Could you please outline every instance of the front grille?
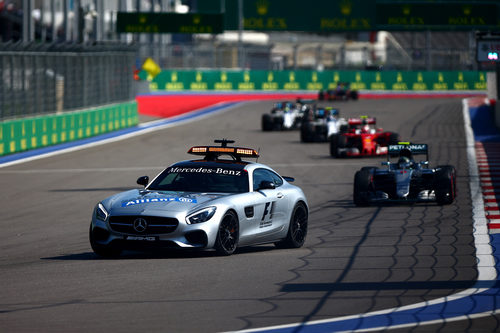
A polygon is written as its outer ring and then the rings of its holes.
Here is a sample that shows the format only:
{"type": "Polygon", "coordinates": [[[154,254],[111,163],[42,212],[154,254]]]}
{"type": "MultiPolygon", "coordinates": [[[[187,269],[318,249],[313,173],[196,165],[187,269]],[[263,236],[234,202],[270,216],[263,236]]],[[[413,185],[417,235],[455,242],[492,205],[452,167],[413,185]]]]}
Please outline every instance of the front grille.
{"type": "Polygon", "coordinates": [[[178,224],[178,220],[174,218],[153,216],[110,216],[109,223],[112,230],[117,232],[131,234],[135,235],[156,234],[167,234],[173,232],[177,228],[178,224]],[[147,226],[144,231],[140,232],[134,229],[134,221],[139,218],[146,220],[147,226]]]}

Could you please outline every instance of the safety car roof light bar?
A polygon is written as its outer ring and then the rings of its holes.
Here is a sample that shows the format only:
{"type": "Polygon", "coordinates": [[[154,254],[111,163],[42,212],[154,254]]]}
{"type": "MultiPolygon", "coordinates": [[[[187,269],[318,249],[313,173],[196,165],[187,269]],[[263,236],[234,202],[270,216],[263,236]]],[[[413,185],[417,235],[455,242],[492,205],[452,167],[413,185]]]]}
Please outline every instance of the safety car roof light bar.
{"type": "Polygon", "coordinates": [[[227,144],[229,143],[233,143],[236,141],[232,140],[223,139],[221,140],[214,140],[215,143],[220,143],[220,146],[197,146],[191,147],[188,151],[189,154],[206,156],[205,157],[206,160],[213,161],[217,160],[221,155],[228,155],[232,157],[237,161],[241,161],[241,157],[252,158],[259,158],[259,153],[255,150],[250,148],[240,147],[228,147],[227,144]]]}

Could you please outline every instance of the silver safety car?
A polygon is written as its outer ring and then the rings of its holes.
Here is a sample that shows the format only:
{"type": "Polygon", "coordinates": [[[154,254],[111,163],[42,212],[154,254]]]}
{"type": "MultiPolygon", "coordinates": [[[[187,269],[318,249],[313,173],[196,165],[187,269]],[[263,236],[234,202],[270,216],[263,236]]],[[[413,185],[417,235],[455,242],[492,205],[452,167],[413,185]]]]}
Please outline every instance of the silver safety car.
{"type": "Polygon", "coordinates": [[[245,161],[241,158],[258,158],[259,154],[254,149],[228,146],[234,140],[215,140],[220,146],[196,146],[189,149],[188,153],[201,156],[197,159],[179,162],[168,167],[151,181],[145,176],[138,178],[137,183],[145,187],[141,189],[134,189],[111,196],[99,202],[93,211],[89,234],[90,243],[93,250],[97,255],[105,257],[116,257],[125,249],[140,250],[144,249],[171,248],[214,249],[221,255],[231,255],[238,247],[257,244],[272,243],[279,247],[298,248],[304,244],[307,235],[308,219],[308,204],[303,191],[298,187],[290,184],[295,179],[288,177],[283,177],[269,167],[260,163],[245,161]]]}

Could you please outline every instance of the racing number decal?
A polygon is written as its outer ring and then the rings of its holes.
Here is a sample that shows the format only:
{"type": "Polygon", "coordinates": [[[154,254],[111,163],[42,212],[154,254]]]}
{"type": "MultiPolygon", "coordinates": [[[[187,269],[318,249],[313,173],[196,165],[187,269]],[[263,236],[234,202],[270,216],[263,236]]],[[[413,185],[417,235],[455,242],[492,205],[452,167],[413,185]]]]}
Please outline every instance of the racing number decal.
{"type": "Polygon", "coordinates": [[[272,220],[274,209],[275,202],[266,202],[265,205],[263,215],[260,224],[260,228],[261,228],[273,225],[272,224],[272,220]],[[267,216],[269,216],[269,220],[267,222],[266,220],[267,216]]]}

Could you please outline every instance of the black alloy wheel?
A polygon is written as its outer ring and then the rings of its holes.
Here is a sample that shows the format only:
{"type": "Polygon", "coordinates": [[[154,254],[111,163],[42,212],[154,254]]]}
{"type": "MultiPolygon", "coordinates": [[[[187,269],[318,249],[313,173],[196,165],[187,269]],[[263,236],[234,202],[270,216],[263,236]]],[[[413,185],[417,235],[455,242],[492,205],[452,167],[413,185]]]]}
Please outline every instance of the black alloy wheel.
{"type": "Polygon", "coordinates": [[[286,238],[283,241],[275,243],[276,246],[280,248],[298,248],[302,247],[305,242],[306,237],[308,228],[308,214],[306,206],[300,201],[295,207],[291,217],[289,228],[286,238]]]}
{"type": "Polygon", "coordinates": [[[220,223],[216,240],[215,247],[217,254],[227,256],[233,254],[237,248],[239,236],[239,222],[236,214],[231,211],[228,211],[220,223]]]}

